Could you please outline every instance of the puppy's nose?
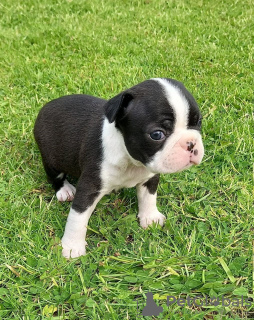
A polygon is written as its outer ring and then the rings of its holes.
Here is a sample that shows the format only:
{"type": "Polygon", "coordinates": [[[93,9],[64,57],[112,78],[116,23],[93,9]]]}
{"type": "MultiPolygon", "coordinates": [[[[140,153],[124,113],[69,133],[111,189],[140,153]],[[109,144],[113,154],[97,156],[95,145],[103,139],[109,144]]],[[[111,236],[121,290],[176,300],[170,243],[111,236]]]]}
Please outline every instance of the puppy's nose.
{"type": "Polygon", "coordinates": [[[181,137],[178,141],[178,147],[180,144],[180,147],[186,152],[184,152],[186,157],[189,158],[190,163],[197,165],[201,162],[204,155],[204,147],[199,133],[198,133],[194,130],[186,130],[186,131],[182,133],[181,137]]]}
{"type": "Polygon", "coordinates": [[[198,150],[199,149],[195,148],[196,144],[196,142],[194,142],[191,141],[186,143],[187,145],[187,151],[188,151],[195,156],[199,155],[198,154],[198,150]]]}
{"type": "Polygon", "coordinates": [[[187,146],[187,150],[191,152],[192,154],[193,150],[193,149],[196,144],[194,141],[194,144],[191,140],[190,142],[186,142],[187,146]]]}
{"type": "Polygon", "coordinates": [[[194,164],[199,164],[201,160],[199,156],[199,147],[197,141],[196,143],[196,139],[189,139],[191,140],[186,139],[182,139],[179,141],[181,146],[184,150],[189,152],[190,158],[190,162],[192,162],[194,164]]]}
{"type": "Polygon", "coordinates": [[[187,139],[183,137],[179,142],[181,146],[185,151],[189,151],[190,153],[194,153],[194,150],[196,150],[195,145],[196,147],[196,139],[187,139]]]}

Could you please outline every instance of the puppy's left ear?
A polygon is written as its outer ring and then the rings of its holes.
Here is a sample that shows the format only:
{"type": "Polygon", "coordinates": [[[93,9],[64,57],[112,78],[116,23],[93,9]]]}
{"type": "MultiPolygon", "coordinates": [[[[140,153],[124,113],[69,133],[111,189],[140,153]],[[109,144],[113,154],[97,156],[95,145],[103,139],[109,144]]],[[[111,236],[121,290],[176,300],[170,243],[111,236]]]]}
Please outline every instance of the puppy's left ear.
{"type": "Polygon", "coordinates": [[[110,123],[114,122],[117,119],[121,119],[124,114],[124,111],[127,107],[130,102],[134,98],[132,94],[128,92],[125,91],[107,101],[105,105],[104,106],[105,114],[110,123]]]}

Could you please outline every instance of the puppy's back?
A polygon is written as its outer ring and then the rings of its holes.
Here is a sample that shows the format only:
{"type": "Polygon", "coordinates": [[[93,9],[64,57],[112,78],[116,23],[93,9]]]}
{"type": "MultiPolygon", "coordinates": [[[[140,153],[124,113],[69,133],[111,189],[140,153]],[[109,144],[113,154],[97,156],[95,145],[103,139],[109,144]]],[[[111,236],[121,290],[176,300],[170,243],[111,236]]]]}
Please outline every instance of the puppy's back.
{"type": "Polygon", "coordinates": [[[87,145],[95,143],[96,140],[100,139],[100,133],[97,131],[101,128],[104,112],[103,106],[106,100],[86,95],[69,95],[51,101],[44,106],[40,111],[35,123],[34,132],[35,139],[41,152],[44,163],[61,171],[76,176],[80,174],[81,169],[79,165],[80,161],[81,151],[87,149],[88,153],[90,148],[86,148],[87,145]]]}

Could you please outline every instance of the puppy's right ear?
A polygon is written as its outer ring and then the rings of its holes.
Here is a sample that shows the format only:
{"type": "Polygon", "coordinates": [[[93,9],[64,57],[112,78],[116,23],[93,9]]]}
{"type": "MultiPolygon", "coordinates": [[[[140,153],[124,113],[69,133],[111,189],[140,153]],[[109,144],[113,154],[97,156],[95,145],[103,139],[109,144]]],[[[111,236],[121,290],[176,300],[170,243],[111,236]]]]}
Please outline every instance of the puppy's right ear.
{"type": "Polygon", "coordinates": [[[121,119],[124,114],[124,110],[125,110],[132,99],[134,98],[132,94],[125,91],[126,92],[121,93],[107,101],[105,105],[104,106],[105,114],[109,122],[111,123],[117,120],[117,119],[121,119]]]}

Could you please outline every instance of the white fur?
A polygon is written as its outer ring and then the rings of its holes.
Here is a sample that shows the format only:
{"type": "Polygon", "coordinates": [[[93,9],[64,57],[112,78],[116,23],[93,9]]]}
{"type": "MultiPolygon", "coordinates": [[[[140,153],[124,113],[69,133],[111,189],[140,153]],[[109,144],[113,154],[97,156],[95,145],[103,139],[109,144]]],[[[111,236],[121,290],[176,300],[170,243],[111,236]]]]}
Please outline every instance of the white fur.
{"type": "Polygon", "coordinates": [[[166,80],[161,78],[155,78],[151,80],[157,81],[161,86],[163,91],[163,92],[174,112],[175,118],[175,124],[174,126],[176,131],[187,128],[188,116],[189,110],[189,106],[188,102],[184,96],[181,92],[179,88],[176,87],[170,83],[166,80]]]}
{"type": "Polygon", "coordinates": [[[57,191],[56,195],[58,200],[62,202],[65,201],[72,201],[76,192],[76,188],[66,180],[64,180],[64,184],[62,188],[57,191]]]}
{"type": "Polygon", "coordinates": [[[148,190],[143,184],[138,184],[137,187],[138,205],[139,209],[138,218],[139,218],[141,227],[146,228],[154,222],[160,224],[161,226],[164,224],[165,216],[159,212],[156,205],[157,193],[157,192],[154,194],[150,194],[148,190]]]}
{"type": "Polygon", "coordinates": [[[162,150],[158,151],[154,156],[151,162],[147,166],[151,171],[158,173],[172,173],[179,172],[188,168],[194,164],[199,164],[203,157],[204,153],[204,149],[200,133],[196,130],[190,130],[184,129],[173,134],[167,140],[162,150]],[[190,141],[194,143],[195,147],[198,151],[198,156],[195,156],[188,151],[187,152],[187,142],[190,141]],[[185,164],[180,163],[180,156],[185,157],[185,164]],[[184,144],[186,147],[184,150],[184,144]]]}
{"type": "Polygon", "coordinates": [[[62,179],[64,177],[64,173],[60,173],[57,177],[57,179],[62,179]]]}
{"type": "Polygon", "coordinates": [[[101,177],[103,184],[102,188],[102,192],[106,194],[113,190],[117,190],[124,187],[130,188],[135,186],[139,183],[144,182],[154,175],[140,162],[132,158],[129,154],[126,148],[123,138],[122,134],[117,130],[114,123],[111,123],[105,118],[103,127],[102,136],[103,154],[104,154],[101,171],[101,177]],[[116,150],[116,152],[112,152],[112,150],[116,150]]]}
{"type": "Polygon", "coordinates": [[[93,205],[88,208],[84,212],[80,213],[71,208],[68,216],[66,225],[64,235],[62,239],[62,255],[67,258],[75,258],[86,254],[86,248],[85,248],[87,244],[85,240],[87,230],[88,222],[92,213],[102,196],[100,194],[94,202],[93,205]]]}

